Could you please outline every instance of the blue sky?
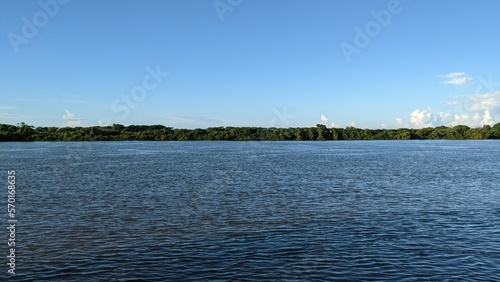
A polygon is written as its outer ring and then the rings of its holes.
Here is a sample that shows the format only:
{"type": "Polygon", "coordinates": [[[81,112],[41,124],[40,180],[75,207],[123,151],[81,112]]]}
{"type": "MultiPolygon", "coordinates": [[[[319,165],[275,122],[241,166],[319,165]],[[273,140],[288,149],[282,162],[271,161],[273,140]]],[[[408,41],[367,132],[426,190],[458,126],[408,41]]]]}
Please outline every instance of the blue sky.
{"type": "Polygon", "coordinates": [[[312,126],[320,123],[335,127],[390,128],[465,124],[471,126],[500,122],[500,0],[442,0],[310,1],[284,0],[278,1],[248,0],[148,1],[48,0],[32,1],[0,0],[0,123],[15,124],[22,122],[37,126],[87,126],[113,124],[161,124],[178,128],[204,128],[214,126],[246,126],[281,127],[312,126]]]}

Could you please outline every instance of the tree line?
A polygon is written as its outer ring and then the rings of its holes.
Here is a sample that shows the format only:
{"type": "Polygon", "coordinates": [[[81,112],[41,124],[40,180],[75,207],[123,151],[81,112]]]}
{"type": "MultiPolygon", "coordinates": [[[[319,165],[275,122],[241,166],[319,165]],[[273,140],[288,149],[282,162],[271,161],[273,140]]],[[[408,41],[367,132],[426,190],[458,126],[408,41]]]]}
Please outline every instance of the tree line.
{"type": "Polygon", "coordinates": [[[116,141],[133,140],[156,141],[212,140],[245,141],[257,140],[261,141],[316,140],[320,141],[327,140],[396,140],[425,139],[450,139],[454,140],[467,139],[500,139],[500,122],[493,126],[485,125],[481,128],[473,128],[463,125],[459,125],[451,127],[443,126],[414,129],[403,128],[395,129],[362,129],[353,127],[339,128],[328,128],[324,125],[319,124],[314,127],[277,128],[249,127],[212,127],[204,129],[177,129],[160,125],[132,125],[126,126],[119,124],[108,126],[74,127],[36,127],[21,123],[17,125],[0,124],[0,141],[116,141]]]}

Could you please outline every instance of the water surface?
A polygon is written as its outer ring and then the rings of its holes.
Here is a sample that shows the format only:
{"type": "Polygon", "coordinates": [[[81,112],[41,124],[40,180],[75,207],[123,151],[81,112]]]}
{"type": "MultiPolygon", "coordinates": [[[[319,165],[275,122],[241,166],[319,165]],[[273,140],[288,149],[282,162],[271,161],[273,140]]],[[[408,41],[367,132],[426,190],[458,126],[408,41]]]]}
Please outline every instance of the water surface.
{"type": "MultiPolygon", "coordinates": [[[[7,169],[16,169],[18,210],[16,281],[297,281],[360,280],[446,280],[451,281],[500,280],[500,165],[500,142],[490,140],[474,141],[413,141],[300,142],[68,142],[0,143],[0,175],[4,180],[4,201],[6,207],[7,169]]],[[[8,277],[5,263],[0,278],[8,277]]]]}

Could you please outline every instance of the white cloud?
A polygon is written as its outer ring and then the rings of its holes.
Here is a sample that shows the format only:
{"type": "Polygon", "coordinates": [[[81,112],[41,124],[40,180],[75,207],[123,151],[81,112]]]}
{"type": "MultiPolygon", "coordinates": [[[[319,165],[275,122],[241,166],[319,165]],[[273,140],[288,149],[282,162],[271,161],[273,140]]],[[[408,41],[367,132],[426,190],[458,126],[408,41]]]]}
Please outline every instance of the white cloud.
{"type": "Polygon", "coordinates": [[[404,122],[403,119],[402,119],[398,117],[397,119],[396,117],[396,126],[399,128],[407,127],[406,126],[404,122]]]}
{"type": "Polygon", "coordinates": [[[461,100],[446,102],[448,104],[460,108],[461,113],[455,114],[452,119],[441,120],[444,122],[449,122],[450,125],[464,124],[473,127],[480,127],[486,124],[491,126],[500,120],[500,91],[493,92],[482,94],[472,94],[460,96],[461,100]]]}
{"type": "Polygon", "coordinates": [[[341,125],[334,122],[332,122],[330,127],[333,128],[341,128],[341,125]]]}
{"type": "Polygon", "coordinates": [[[453,106],[462,106],[462,102],[460,101],[445,101],[446,104],[453,106]]]}
{"type": "Polygon", "coordinates": [[[357,123],[354,121],[353,120],[350,124],[351,127],[357,127],[357,123]]]}
{"type": "Polygon", "coordinates": [[[471,110],[476,111],[493,110],[499,108],[500,108],[500,91],[490,93],[482,94],[468,95],[464,96],[466,99],[465,105],[471,109],[471,110]]]}
{"type": "Polygon", "coordinates": [[[439,112],[439,118],[441,122],[446,123],[451,122],[452,118],[451,114],[449,113],[439,112]]]}
{"type": "Polygon", "coordinates": [[[474,79],[468,76],[467,76],[465,72],[454,72],[445,75],[441,75],[438,77],[446,77],[447,79],[448,80],[444,81],[445,84],[464,85],[469,85],[474,83],[474,79]]]}
{"type": "MultiPolygon", "coordinates": [[[[424,110],[417,109],[410,114],[410,121],[409,125],[416,128],[431,127],[441,125],[452,126],[461,125],[465,125],[473,128],[488,125],[492,126],[496,123],[500,122],[500,90],[483,94],[471,94],[459,96],[455,101],[447,101],[446,104],[453,106],[450,111],[443,111],[436,113],[432,113],[430,109],[424,110]]],[[[402,119],[398,118],[396,120],[396,125],[400,127],[406,127],[402,119]]]]}
{"type": "Polygon", "coordinates": [[[481,112],[463,113],[457,113],[453,115],[449,113],[439,112],[438,117],[436,117],[436,121],[440,121],[442,125],[451,126],[462,125],[466,125],[470,127],[481,127],[486,124],[491,125],[495,124],[494,119],[488,110],[483,111],[485,112],[479,113],[481,112]]]}
{"type": "MultiPolygon", "coordinates": [[[[474,116],[471,117],[467,114],[455,114],[453,120],[451,121],[449,125],[452,126],[461,125],[465,125],[469,126],[473,125],[474,116]]],[[[477,119],[477,116],[476,117],[477,119]]]]}
{"type": "Polygon", "coordinates": [[[62,120],[66,122],[65,126],[73,127],[80,126],[81,126],[82,119],[74,116],[76,115],[67,110],[65,110],[65,114],[61,117],[64,119],[62,120]]]}
{"type": "Polygon", "coordinates": [[[323,114],[322,116],[321,114],[321,121],[325,124],[327,124],[329,119],[328,118],[327,116],[323,114]]]}
{"type": "MultiPolygon", "coordinates": [[[[323,114],[322,116],[321,114],[321,121],[322,121],[324,125],[328,126],[329,119],[328,116],[327,116],[323,114]]],[[[341,125],[336,123],[333,120],[330,125],[330,128],[341,128],[341,125]]]]}
{"type": "Polygon", "coordinates": [[[491,115],[490,116],[490,112],[489,110],[485,110],[483,116],[483,121],[482,119],[481,124],[486,125],[490,125],[490,126],[494,125],[494,121],[491,115]]]}
{"type": "Polygon", "coordinates": [[[431,119],[432,117],[432,113],[428,110],[420,111],[422,110],[416,109],[411,113],[410,118],[410,122],[414,127],[419,128],[428,127],[432,127],[432,123],[431,119]]]}

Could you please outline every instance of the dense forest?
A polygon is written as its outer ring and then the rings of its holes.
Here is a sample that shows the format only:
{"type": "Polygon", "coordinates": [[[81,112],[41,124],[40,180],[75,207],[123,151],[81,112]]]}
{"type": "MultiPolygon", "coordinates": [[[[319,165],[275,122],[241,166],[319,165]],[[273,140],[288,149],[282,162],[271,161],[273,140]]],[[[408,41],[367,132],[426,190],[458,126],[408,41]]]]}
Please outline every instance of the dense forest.
{"type": "Polygon", "coordinates": [[[396,129],[362,129],[353,127],[339,128],[328,128],[324,125],[319,124],[314,127],[298,128],[282,128],[242,127],[213,127],[205,129],[177,129],[160,125],[132,125],[126,126],[119,124],[108,126],[76,127],[36,127],[22,123],[15,125],[0,124],[0,141],[104,141],[137,140],[163,141],[178,140],[225,140],[238,141],[257,140],[264,141],[293,140],[396,140],[423,139],[500,139],[500,122],[492,126],[486,125],[481,128],[473,128],[463,125],[459,125],[452,127],[441,126],[433,128],[411,129],[404,128],[396,129]]]}

